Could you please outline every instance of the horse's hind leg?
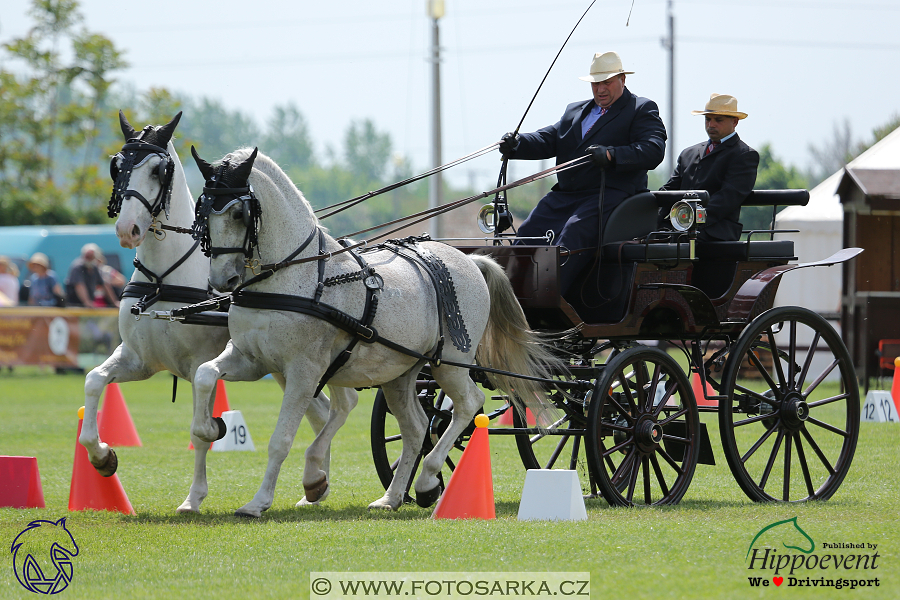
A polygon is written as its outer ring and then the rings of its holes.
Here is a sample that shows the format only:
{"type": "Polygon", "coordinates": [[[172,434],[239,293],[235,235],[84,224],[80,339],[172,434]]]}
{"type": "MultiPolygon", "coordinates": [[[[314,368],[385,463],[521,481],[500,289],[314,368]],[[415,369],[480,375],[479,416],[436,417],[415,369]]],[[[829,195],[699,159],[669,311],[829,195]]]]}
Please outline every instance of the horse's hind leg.
{"type": "Polygon", "coordinates": [[[402,505],[413,468],[421,450],[421,446],[428,424],[427,418],[415,395],[415,381],[420,369],[414,368],[408,374],[381,387],[389,408],[397,420],[403,442],[401,456],[393,478],[383,497],[369,505],[368,509],[384,509],[397,510],[402,505]]]}
{"type": "MultiPolygon", "coordinates": [[[[328,472],[330,455],[330,444],[337,431],[345,422],[350,412],[356,405],[358,401],[358,394],[354,389],[328,386],[331,393],[328,419],[319,429],[318,435],[306,451],[306,460],[303,476],[303,483],[306,494],[302,500],[297,503],[297,507],[317,504],[329,494],[328,472]]],[[[329,399],[321,392],[318,397],[314,399],[306,413],[311,423],[315,427],[312,416],[313,408],[321,409],[321,398],[329,399]]]]}
{"type": "Polygon", "coordinates": [[[478,409],[484,402],[484,396],[465,371],[456,367],[443,366],[433,371],[436,379],[441,388],[453,401],[453,411],[450,423],[434,448],[423,460],[420,475],[415,484],[416,500],[424,499],[419,505],[428,506],[437,500],[440,482],[437,476],[451,448],[460,434],[468,426],[478,409]]]}
{"type": "Polygon", "coordinates": [[[100,474],[106,477],[113,475],[117,468],[117,457],[114,451],[99,439],[97,412],[101,395],[106,385],[112,382],[120,382],[142,380],[152,375],[153,371],[147,368],[136,354],[122,343],[105,362],[89,372],[85,380],[85,409],[81,434],[78,441],[86,448],[91,463],[100,474]]]}

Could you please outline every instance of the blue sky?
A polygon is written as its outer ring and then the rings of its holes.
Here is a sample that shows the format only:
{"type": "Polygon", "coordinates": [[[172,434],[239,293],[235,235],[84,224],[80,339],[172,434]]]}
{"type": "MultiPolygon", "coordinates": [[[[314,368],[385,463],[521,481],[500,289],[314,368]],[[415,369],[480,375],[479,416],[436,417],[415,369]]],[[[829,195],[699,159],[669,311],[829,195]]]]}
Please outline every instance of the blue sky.
{"type": "MultiPolygon", "coordinates": [[[[675,134],[676,151],[704,139],[701,117],[690,116],[690,110],[701,108],[712,92],[733,94],[748,117],[737,130],[754,147],[770,142],[781,159],[804,168],[812,161],[807,147],[832,139],[834,125],[848,119],[856,138],[869,138],[872,129],[900,111],[900,44],[896,37],[900,5],[892,0],[675,0],[676,36],[676,120],[670,122],[667,55],[659,40],[666,34],[666,0],[635,0],[628,27],[629,0],[598,0],[569,42],[525,120],[522,130],[529,131],[557,121],[567,103],[590,97],[589,85],[576,78],[586,73],[594,51],[617,50],[631,74],[626,83],[634,93],[657,100],[668,129],[675,134]]],[[[344,131],[352,120],[370,118],[393,138],[396,153],[409,157],[418,172],[430,162],[430,70],[426,60],[431,40],[425,0],[315,2],[279,0],[192,2],[169,0],[125,3],[111,0],[82,0],[86,26],[113,39],[131,65],[118,78],[140,90],[159,85],[196,97],[210,96],[265,123],[275,105],[295,102],[308,119],[320,156],[328,145],[339,150],[344,131]]],[[[446,14],[441,21],[444,160],[461,156],[490,143],[516,126],[550,63],[590,0],[445,0],[446,14]]],[[[28,26],[28,0],[6,0],[0,19],[0,42],[24,34],[28,26]]],[[[496,179],[497,158],[492,155],[457,168],[449,176],[488,189],[496,179]]],[[[531,165],[521,165],[514,174],[524,176],[531,165]]]]}

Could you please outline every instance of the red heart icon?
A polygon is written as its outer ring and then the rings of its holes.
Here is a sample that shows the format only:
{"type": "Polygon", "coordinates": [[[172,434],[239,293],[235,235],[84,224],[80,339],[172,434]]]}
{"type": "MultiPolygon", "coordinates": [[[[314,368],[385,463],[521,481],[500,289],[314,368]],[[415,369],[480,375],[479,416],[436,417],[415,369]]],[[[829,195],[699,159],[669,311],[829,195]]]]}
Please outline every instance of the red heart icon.
{"type": "Polygon", "coordinates": [[[773,577],[773,582],[774,582],[776,586],[780,586],[783,582],[783,577],[773,577]]]}

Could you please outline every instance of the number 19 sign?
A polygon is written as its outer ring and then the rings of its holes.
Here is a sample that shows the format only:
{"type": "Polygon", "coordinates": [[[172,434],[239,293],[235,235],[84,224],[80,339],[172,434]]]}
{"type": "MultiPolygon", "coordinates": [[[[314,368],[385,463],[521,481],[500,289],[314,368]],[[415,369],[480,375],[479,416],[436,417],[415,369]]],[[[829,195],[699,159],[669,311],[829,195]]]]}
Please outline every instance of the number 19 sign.
{"type": "Polygon", "coordinates": [[[226,425],[226,435],[221,439],[214,442],[211,449],[214,451],[255,451],[253,441],[240,410],[224,411],[221,416],[226,425]]]}
{"type": "Polygon", "coordinates": [[[895,404],[890,392],[881,390],[870,390],[867,395],[862,410],[861,420],[864,422],[881,422],[896,423],[900,422],[895,404]]]}

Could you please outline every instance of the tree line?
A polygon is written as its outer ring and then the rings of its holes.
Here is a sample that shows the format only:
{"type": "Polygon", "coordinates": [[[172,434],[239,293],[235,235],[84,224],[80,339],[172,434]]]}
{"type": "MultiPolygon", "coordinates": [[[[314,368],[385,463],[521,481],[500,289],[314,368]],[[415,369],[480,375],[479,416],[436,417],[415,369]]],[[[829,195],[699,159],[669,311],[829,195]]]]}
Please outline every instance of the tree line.
{"type": "MultiPolygon", "coordinates": [[[[412,176],[410,160],[395,156],[390,134],[378,130],[371,120],[352,121],[345,132],[341,152],[327,151],[325,157],[316,156],[307,121],[294,103],[276,106],[263,128],[241,111],[229,109],[217,100],[204,97],[197,99],[161,87],[138,91],[117,82],[115,75],[129,66],[122,52],[106,37],[85,27],[77,0],[33,0],[29,12],[33,25],[26,35],[2,44],[3,65],[0,69],[0,225],[107,223],[106,204],[112,186],[106,168],[108,157],[120,149],[122,142],[116,115],[120,106],[134,126],[167,123],[179,110],[184,113],[177,132],[179,157],[187,164],[190,145],[194,144],[203,156],[213,160],[241,146],[254,144],[280,164],[317,209],[412,176]]],[[[834,139],[809,149],[818,167],[806,172],[780,162],[769,144],[762,145],[756,189],[805,188],[819,182],[900,124],[900,114],[875,131],[872,143],[853,142],[848,123],[835,128],[834,139]]],[[[375,198],[329,219],[328,226],[335,234],[344,234],[422,210],[427,206],[428,184],[424,180],[375,198]]],[[[511,209],[522,217],[537,203],[546,184],[522,187],[510,193],[511,209]]],[[[454,188],[445,181],[444,198],[455,199],[470,195],[472,190],[454,188]]],[[[748,227],[759,228],[772,217],[747,211],[748,227]]],[[[668,177],[658,170],[650,174],[650,189],[657,189],[668,177]]],[[[199,176],[187,169],[191,185],[200,186],[199,176]]]]}

